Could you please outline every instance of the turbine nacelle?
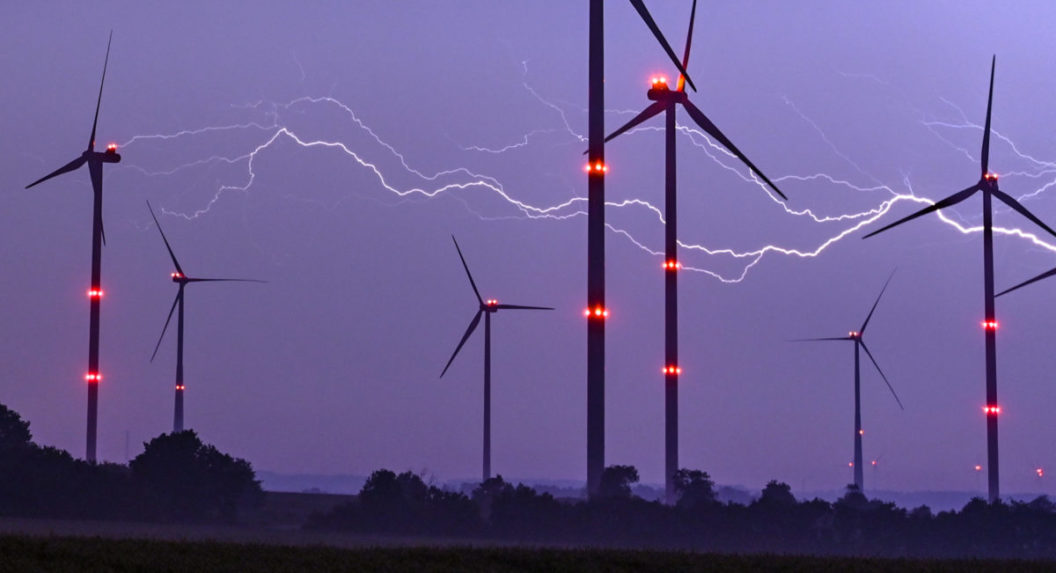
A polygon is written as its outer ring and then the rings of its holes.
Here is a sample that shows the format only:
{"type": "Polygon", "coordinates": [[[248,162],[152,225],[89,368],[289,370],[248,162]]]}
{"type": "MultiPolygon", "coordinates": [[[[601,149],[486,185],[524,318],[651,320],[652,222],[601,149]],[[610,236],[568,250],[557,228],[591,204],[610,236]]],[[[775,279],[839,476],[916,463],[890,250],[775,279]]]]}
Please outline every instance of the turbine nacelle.
{"type": "Polygon", "coordinates": [[[173,282],[180,283],[187,281],[187,277],[180,272],[177,271],[170,274],[173,282]]]}
{"type": "Polygon", "coordinates": [[[83,155],[88,160],[95,160],[104,163],[119,163],[121,160],[121,155],[117,153],[117,143],[109,143],[105,152],[100,152],[94,151],[94,149],[85,151],[83,155]]]}
{"type": "Polygon", "coordinates": [[[497,299],[488,299],[483,301],[481,305],[481,310],[487,312],[497,312],[499,303],[497,299]]]}
{"type": "Polygon", "coordinates": [[[995,173],[991,172],[987,172],[983,174],[983,178],[980,184],[981,186],[985,186],[993,189],[997,188],[999,176],[995,173]]]}
{"type": "Polygon", "coordinates": [[[861,335],[860,332],[856,331],[850,331],[848,335],[849,338],[854,339],[859,339],[861,335]]]}

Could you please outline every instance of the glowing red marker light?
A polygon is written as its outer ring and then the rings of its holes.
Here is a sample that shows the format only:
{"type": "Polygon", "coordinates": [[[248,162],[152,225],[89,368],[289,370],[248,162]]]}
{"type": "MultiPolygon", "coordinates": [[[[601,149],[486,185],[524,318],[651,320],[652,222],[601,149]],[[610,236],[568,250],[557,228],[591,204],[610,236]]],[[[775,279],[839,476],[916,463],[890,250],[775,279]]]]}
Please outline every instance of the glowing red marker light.
{"type": "Polygon", "coordinates": [[[102,378],[101,374],[95,373],[89,373],[85,375],[86,381],[91,382],[99,382],[102,378]]]}
{"type": "Polygon", "coordinates": [[[859,429],[858,433],[860,434],[858,435],[864,435],[864,429],[859,429]]]}
{"type": "Polygon", "coordinates": [[[183,278],[183,275],[181,273],[177,272],[174,272],[170,274],[173,279],[178,279],[183,278]]]}
{"type": "Polygon", "coordinates": [[[600,161],[593,163],[594,164],[589,163],[585,166],[584,170],[589,173],[606,173],[608,169],[607,165],[600,161]]]}
{"type": "Polygon", "coordinates": [[[996,181],[1000,177],[995,173],[989,172],[983,176],[985,179],[990,180],[996,181]]]}
{"type": "Polygon", "coordinates": [[[118,145],[115,143],[111,143],[107,145],[107,151],[110,152],[116,152],[118,145]]]}
{"type": "Polygon", "coordinates": [[[89,298],[101,298],[104,294],[101,289],[90,289],[86,292],[89,298]]]}
{"type": "Polygon", "coordinates": [[[852,467],[854,466],[853,462],[849,462],[848,465],[848,467],[852,467]]]}
{"type": "Polygon", "coordinates": [[[878,461],[874,460],[870,463],[874,466],[877,466],[877,462],[878,461]]]}
{"type": "Polygon", "coordinates": [[[974,468],[977,472],[982,470],[982,466],[980,465],[975,465],[974,468]]]}
{"type": "Polygon", "coordinates": [[[1043,468],[1036,468],[1035,472],[1039,478],[1044,476],[1044,472],[1043,468]]]}
{"type": "Polygon", "coordinates": [[[988,320],[981,323],[985,331],[986,330],[997,330],[999,323],[995,320],[988,320]]]}
{"type": "Polygon", "coordinates": [[[609,311],[599,306],[592,309],[588,308],[584,310],[584,316],[590,318],[588,317],[607,318],[609,315],[609,311]]]}
{"type": "Polygon", "coordinates": [[[498,302],[496,299],[489,299],[485,302],[487,306],[497,306],[498,302]]]}
{"type": "Polygon", "coordinates": [[[182,391],[185,389],[184,385],[180,384],[182,385],[176,385],[176,390],[181,391],[182,391]]]}
{"type": "Polygon", "coordinates": [[[849,333],[849,337],[852,338],[857,338],[859,335],[860,334],[856,331],[850,331],[849,333]]]}
{"type": "Polygon", "coordinates": [[[999,406],[994,405],[983,406],[983,410],[986,415],[993,415],[995,416],[999,414],[1001,410],[999,406]]]}
{"type": "Polygon", "coordinates": [[[682,372],[682,368],[675,366],[667,366],[662,369],[662,372],[666,375],[680,375],[682,372]]]}
{"type": "Polygon", "coordinates": [[[679,261],[670,260],[663,263],[662,267],[667,270],[677,270],[683,267],[679,261]]]}

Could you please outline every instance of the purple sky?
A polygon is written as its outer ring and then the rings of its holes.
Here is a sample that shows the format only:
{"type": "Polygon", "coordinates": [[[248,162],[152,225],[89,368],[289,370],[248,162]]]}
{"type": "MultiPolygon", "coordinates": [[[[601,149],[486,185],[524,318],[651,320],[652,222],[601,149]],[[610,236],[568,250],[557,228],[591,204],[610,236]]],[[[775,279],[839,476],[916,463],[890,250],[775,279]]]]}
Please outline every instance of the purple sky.
{"type": "MultiPolygon", "coordinates": [[[[270,284],[190,285],[187,295],[186,422],[207,440],[270,471],[363,474],[381,466],[428,471],[441,479],[474,478],[480,471],[482,330],[467,346],[441,382],[436,378],[477,307],[448,236],[456,232],[483,296],[509,303],[556,306],[557,312],[501,312],[493,322],[493,469],[507,477],[583,479],[585,472],[585,219],[575,198],[585,196],[586,1],[233,3],[10,5],[0,26],[0,130],[0,294],[0,400],[28,417],[37,440],[83,455],[91,191],[86,169],[24,192],[23,186],[79,155],[87,137],[109,29],[115,38],[99,124],[99,141],[121,143],[122,164],[107,167],[99,441],[100,458],[124,462],[126,430],[134,446],[171,428],[175,337],[168,336],[154,364],[148,361],[177,287],[169,281],[170,263],[145,205],[151,200],[185,269],[190,275],[262,278],[270,284]]],[[[679,136],[681,241],[721,253],[686,249],[681,284],[681,466],[705,469],[719,482],[757,487],[776,477],[799,489],[837,488],[852,480],[852,345],[789,343],[788,338],[842,335],[859,326],[891,268],[899,269],[869,328],[867,340],[907,407],[901,412],[873,369],[863,369],[865,456],[881,463],[866,473],[867,488],[980,490],[986,484],[972,467],[984,463],[981,238],[932,216],[863,242],[857,225],[892,220],[923,206],[922,198],[940,198],[976,182],[990,55],[998,54],[991,167],[1002,176],[1002,186],[1050,224],[1056,221],[1050,186],[1056,179],[1054,8],[1046,2],[892,2],[876,4],[817,2],[702,2],[689,67],[700,90],[690,97],[791,197],[785,209],[697,133],[679,136]]],[[[607,463],[635,464],[646,482],[662,480],[662,269],[662,223],[648,205],[609,208],[608,289],[607,463]]],[[[1056,326],[1056,280],[998,299],[1002,490],[1056,492],[1033,468],[1056,466],[1056,380],[1050,333],[1056,326]]],[[[608,132],[643,108],[650,75],[676,76],[628,2],[611,1],[606,8],[608,132]]],[[[662,138],[659,119],[609,145],[608,200],[662,206],[662,138]]],[[[995,241],[999,290],[1056,265],[1056,242],[1001,235],[995,241]]],[[[683,44],[690,1],[652,1],[649,6],[677,52],[683,44]]],[[[967,228],[981,223],[977,197],[944,214],[967,228]]],[[[996,224],[1039,232],[1020,217],[999,208],[996,224]]]]}

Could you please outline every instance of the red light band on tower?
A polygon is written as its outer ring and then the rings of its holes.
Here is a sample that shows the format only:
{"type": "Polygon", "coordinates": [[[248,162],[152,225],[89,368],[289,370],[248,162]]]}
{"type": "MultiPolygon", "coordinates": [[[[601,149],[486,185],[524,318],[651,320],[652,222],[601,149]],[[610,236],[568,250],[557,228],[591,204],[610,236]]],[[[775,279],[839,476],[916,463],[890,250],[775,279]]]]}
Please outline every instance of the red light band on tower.
{"type": "Polygon", "coordinates": [[[682,266],[680,262],[673,260],[668,260],[663,263],[662,267],[666,270],[671,270],[671,271],[680,269],[682,266]]]}
{"type": "Polygon", "coordinates": [[[180,384],[181,385],[176,385],[176,387],[175,387],[177,391],[184,391],[185,388],[184,385],[180,384]]]}
{"type": "Polygon", "coordinates": [[[608,169],[607,164],[600,161],[599,161],[592,163],[594,164],[589,163],[585,166],[584,170],[589,173],[595,173],[602,174],[606,173],[608,169]]]}
{"type": "Polygon", "coordinates": [[[588,308],[584,310],[584,316],[590,318],[607,318],[609,315],[609,311],[601,306],[598,306],[593,309],[588,308]]]}
{"type": "Polygon", "coordinates": [[[101,289],[90,289],[86,292],[89,298],[102,298],[104,293],[101,289]]]}
{"type": "Polygon", "coordinates": [[[999,323],[995,320],[988,320],[981,323],[985,331],[986,330],[998,330],[999,323]]]}
{"type": "Polygon", "coordinates": [[[989,416],[995,416],[1001,413],[1001,409],[998,405],[989,405],[983,407],[984,413],[989,416]]]}
{"type": "Polygon", "coordinates": [[[667,366],[662,369],[662,372],[666,375],[679,375],[682,373],[682,369],[677,366],[667,366]]]}
{"type": "Polygon", "coordinates": [[[94,382],[99,383],[102,379],[101,374],[97,373],[89,373],[85,375],[85,380],[89,382],[94,382]]]}
{"type": "Polygon", "coordinates": [[[487,306],[497,306],[499,302],[495,299],[489,299],[485,302],[487,306]]]}

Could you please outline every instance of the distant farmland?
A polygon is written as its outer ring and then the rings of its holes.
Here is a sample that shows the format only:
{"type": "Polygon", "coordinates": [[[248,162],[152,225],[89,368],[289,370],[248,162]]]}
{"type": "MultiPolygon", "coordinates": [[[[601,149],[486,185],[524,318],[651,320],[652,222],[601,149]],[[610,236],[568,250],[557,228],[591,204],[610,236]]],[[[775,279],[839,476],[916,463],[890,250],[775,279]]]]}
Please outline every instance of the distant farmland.
{"type": "MultiPolygon", "coordinates": [[[[97,537],[69,537],[0,535],[0,571],[192,571],[199,573],[218,571],[298,572],[305,571],[588,571],[626,572],[651,571],[954,571],[1051,571],[1054,564],[1047,562],[974,560],[923,560],[778,556],[747,556],[670,552],[588,549],[564,549],[519,547],[417,546],[347,548],[205,541],[167,541],[155,539],[105,539],[97,537]]],[[[206,533],[189,528],[188,537],[206,533]]],[[[430,540],[417,540],[422,544],[429,544],[430,540]]]]}

